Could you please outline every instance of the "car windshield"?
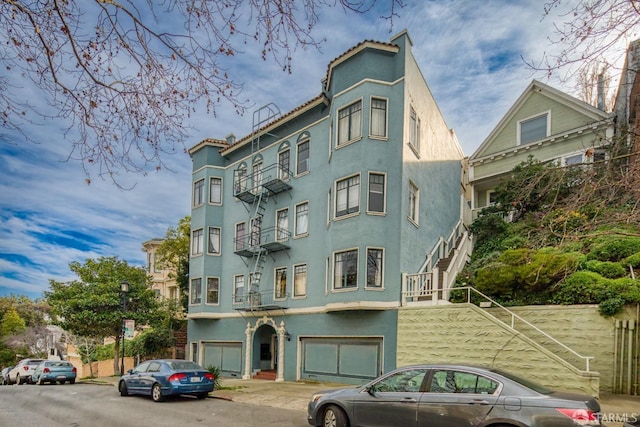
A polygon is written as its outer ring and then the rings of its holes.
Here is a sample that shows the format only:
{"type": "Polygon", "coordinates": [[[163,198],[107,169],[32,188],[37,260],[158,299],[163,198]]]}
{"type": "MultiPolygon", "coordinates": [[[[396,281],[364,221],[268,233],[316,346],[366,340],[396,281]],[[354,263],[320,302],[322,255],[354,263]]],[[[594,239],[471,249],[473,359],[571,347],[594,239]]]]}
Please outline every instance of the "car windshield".
{"type": "Polygon", "coordinates": [[[542,394],[550,394],[554,391],[539,384],[534,382],[517,376],[508,372],[503,371],[499,370],[492,370],[492,371],[520,384],[542,394]]]}
{"type": "Polygon", "coordinates": [[[171,368],[172,369],[176,371],[185,370],[202,370],[202,367],[195,363],[190,361],[171,361],[173,362],[168,362],[168,364],[171,368]]]}
{"type": "Polygon", "coordinates": [[[66,366],[70,366],[72,365],[68,362],[51,362],[47,363],[47,366],[55,367],[66,366]]]}
{"type": "Polygon", "coordinates": [[[40,364],[43,361],[41,360],[32,360],[27,363],[27,364],[32,366],[36,366],[40,364]]]}

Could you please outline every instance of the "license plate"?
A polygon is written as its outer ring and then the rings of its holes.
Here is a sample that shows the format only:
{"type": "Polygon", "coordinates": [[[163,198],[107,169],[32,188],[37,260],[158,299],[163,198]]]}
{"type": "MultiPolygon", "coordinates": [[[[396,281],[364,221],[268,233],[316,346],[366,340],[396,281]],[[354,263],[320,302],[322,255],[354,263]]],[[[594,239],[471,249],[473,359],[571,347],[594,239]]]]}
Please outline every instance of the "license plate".
{"type": "Polygon", "coordinates": [[[190,377],[190,381],[193,382],[201,382],[201,378],[199,377],[190,377]]]}

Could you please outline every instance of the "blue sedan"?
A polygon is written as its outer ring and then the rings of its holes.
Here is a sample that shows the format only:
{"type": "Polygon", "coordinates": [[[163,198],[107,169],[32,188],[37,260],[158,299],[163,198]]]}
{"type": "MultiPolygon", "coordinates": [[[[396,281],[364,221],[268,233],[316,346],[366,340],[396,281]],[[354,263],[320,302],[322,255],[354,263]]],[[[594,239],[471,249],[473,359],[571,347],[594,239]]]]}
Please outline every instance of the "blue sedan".
{"type": "Polygon", "coordinates": [[[77,372],[76,368],[68,361],[64,361],[44,360],[35,369],[31,377],[31,382],[36,384],[41,385],[47,382],[53,384],[57,382],[61,384],[68,382],[73,385],[76,380],[77,372]]]}
{"type": "Polygon", "coordinates": [[[134,369],[123,375],[119,381],[118,388],[121,396],[126,396],[131,394],[150,395],[154,401],[159,402],[172,395],[193,395],[200,399],[205,399],[214,388],[214,375],[197,364],[188,360],[160,359],[146,361],[140,364],[134,369]]]}

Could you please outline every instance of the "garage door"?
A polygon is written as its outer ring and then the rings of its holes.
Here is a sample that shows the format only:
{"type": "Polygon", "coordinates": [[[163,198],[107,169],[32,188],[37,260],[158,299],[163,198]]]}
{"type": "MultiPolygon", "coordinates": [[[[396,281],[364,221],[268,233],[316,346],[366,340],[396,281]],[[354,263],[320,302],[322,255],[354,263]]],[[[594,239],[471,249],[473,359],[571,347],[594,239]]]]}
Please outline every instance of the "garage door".
{"type": "Polygon", "coordinates": [[[242,364],[242,343],[236,342],[226,342],[206,343],[203,343],[203,367],[207,368],[210,366],[218,367],[223,375],[228,376],[238,376],[241,374],[242,364]]]}
{"type": "Polygon", "coordinates": [[[301,340],[302,348],[302,356],[301,377],[307,379],[315,379],[319,380],[335,378],[370,379],[376,378],[381,373],[382,361],[382,338],[359,338],[355,339],[343,338],[306,338],[301,340]]]}

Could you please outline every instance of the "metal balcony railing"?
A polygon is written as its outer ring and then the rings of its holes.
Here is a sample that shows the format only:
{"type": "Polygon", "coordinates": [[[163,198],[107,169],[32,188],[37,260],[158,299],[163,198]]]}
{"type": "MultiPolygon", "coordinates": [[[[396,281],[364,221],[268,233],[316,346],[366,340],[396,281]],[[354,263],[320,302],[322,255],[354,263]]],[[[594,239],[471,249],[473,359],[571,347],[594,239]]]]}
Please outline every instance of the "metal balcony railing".
{"type": "Polygon", "coordinates": [[[288,300],[289,294],[285,292],[281,292],[277,293],[275,289],[267,289],[269,290],[255,291],[251,291],[238,295],[239,294],[234,295],[233,306],[236,310],[252,311],[284,309],[288,307],[288,300]]]}
{"type": "Polygon", "coordinates": [[[234,239],[234,253],[241,256],[250,257],[264,251],[275,252],[290,249],[289,243],[291,236],[291,232],[283,228],[277,227],[270,227],[234,239]]]}
{"type": "Polygon", "coordinates": [[[291,183],[293,175],[290,170],[276,163],[261,169],[251,174],[247,174],[247,169],[243,168],[234,170],[234,196],[246,203],[252,203],[263,191],[267,190],[272,194],[277,194],[281,192],[290,190],[292,188],[291,183]]]}

